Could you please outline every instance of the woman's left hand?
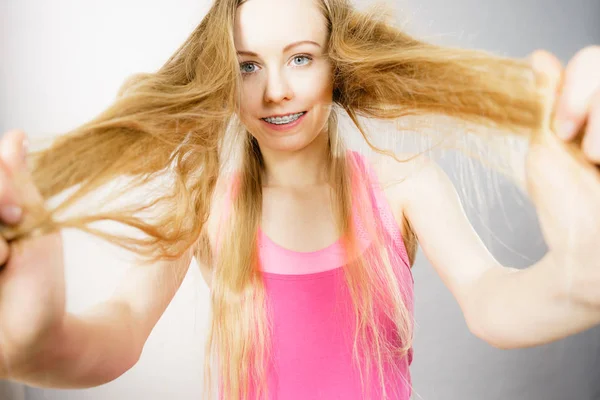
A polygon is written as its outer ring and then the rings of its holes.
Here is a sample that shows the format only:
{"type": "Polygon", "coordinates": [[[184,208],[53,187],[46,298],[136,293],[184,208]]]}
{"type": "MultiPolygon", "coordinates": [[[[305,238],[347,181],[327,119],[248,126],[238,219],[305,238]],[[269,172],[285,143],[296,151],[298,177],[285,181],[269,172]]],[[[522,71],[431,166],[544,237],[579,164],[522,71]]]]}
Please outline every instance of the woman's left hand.
{"type": "Polygon", "coordinates": [[[591,46],[580,51],[573,57],[564,70],[557,58],[545,51],[537,51],[530,58],[539,86],[544,88],[548,111],[545,117],[545,127],[532,138],[526,164],[527,188],[536,207],[542,231],[556,270],[548,273],[557,273],[561,284],[570,297],[578,301],[600,307],[600,46],[591,46]]]}

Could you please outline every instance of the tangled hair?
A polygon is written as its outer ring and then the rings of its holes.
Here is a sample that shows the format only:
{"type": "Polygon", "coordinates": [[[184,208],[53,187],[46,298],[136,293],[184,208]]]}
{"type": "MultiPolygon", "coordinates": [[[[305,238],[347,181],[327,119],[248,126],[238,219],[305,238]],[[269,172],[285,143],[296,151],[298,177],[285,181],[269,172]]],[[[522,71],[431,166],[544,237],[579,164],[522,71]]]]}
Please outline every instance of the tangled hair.
{"type": "MultiPolygon", "coordinates": [[[[205,387],[209,396],[212,388],[214,367],[225,399],[245,398],[252,386],[264,392],[265,365],[269,355],[269,324],[257,253],[257,231],[261,215],[263,162],[258,146],[235,118],[239,108],[240,72],[233,40],[233,27],[236,9],[243,0],[215,0],[207,15],[189,37],[157,72],[134,75],[123,84],[114,103],[93,120],[59,137],[48,147],[32,153],[29,161],[34,181],[43,196],[44,203],[24,205],[32,217],[4,235],[16,241],[65,228],[78,228],[139,254],[143,263],[161,259],[177,260],[190,251],[200,260],[210,260],[213,273],[211,283],[212,316],[207,346],[205,387]],[[223,177],[224,143],[229,134],[239,142],[241,149],[239,180],[233,200],[233,212],[227,224],[217,258],[212,255],[206,228],[217,181],[223,177]],[[137,189],[152,187],[151,197],[136,197],[135,203],[70,215],[66,212],[100,188],[116,182],[109,199],[119,199],[137,189]],[[96,225],[104,221],[115,221],[142,234],[106,232],[96,225]]],[[[338,118],[345,112],[373,150],[396,158],[394,154],[374,146],[361,123],[361,118],[390,121],[415,120],[414,130],[430,116],[443,116],[484,137],[490,132],[502,132],[529,140],[542,130],[547,111],[529,63],[473,50],[444,47],[423,42],[404,33],[377,9],[359,12],[346,0],[319,0],[329,31],[327,52],[334,71],[334,104],[329,121],[329,177],[335,190],[334,207],[338,230],[347,250],[348,262],[344,270],[356,314],[355,356],[372,360],[381,382],[381,365],[405,356],[412,343],[411,292],[398,281],[392,255],[384,251],[377,219],[366,207],[360,216],[362,227],[376,241],[371,255],[358,253],[356,222],[352,220],[352,207],[357,200],[369,202],[367,193],[352,181],[352,171],[361,169],[350,159],[338,131],[338,118]],[[383,309],[383,317],[393,322],[397,341],[387,341],[377,322],[383,309]]],[[[414,261],[417,239],[405,220],[405,241],[411,265],[414,261]]]]}

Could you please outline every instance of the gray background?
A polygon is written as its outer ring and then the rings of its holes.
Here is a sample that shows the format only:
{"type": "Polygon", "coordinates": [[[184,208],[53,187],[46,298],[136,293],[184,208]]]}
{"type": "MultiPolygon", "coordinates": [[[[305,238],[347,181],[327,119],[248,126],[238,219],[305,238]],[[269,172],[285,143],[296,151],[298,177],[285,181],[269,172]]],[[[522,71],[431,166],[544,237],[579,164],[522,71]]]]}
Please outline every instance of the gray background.
{"type": "MultiPolygon", "coordinates": [[[[153,70],[171,53],[200,19],[207,7],[206,1],[105,1],[100,4],[62,0],[54,2],[2,0],[0,9],[0,131],[19,126],[33,137],[42,139],[48,132],[60,132],[85,121],[109,103],[121,81],[130,73],[141,70],[153,70]]],[[[412,369],[416,398],[431,400],[443,399],[580,400],[600,399],[600,329],[596,328],[553,344],[531,349],[507,351],[494,349],[469,333],[456,302],[420,252],[415,266],[417,331],[412,369]]],[[[512,56],[525,56],[537,48],[549,49],[565,62],[581,47],[600,43],[600,0],[547,1],[519,0],[404,0],[395,7],[408,18],[414,33],[438,42],[485,49],[512,56]]],[[[77,391],[43,390],[0,382],[0,400],[73,399],[199,399],[200,390],[203,335],[207,309],[207,290],[195,268],[191,268],[184,284],[151,336],[138,365],[117,380],[101,387],[77,391]]],[[[525,267],[541,257],[545,250],[532,209],[508,183],[499,180],[500,198],[484,209],[469,206],[469,198],[464,198],[468,215],[494,255],[506,265],[525,267]]],[[[65,232],[69,310],[80,310],[109,295],[124,268],[109,257],[115,250],[75,232],[65,232]]],[[[460,171],[451,159],[442,164],[453,179],[458,180],[460,171]]]]}

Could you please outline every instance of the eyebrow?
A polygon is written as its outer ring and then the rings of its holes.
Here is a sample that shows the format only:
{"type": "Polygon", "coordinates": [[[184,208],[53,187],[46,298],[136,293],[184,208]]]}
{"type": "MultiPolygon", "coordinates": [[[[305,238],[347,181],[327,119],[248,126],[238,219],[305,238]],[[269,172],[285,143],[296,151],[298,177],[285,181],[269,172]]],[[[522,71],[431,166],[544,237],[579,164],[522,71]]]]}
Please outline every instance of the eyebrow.
{"type": "MultiPolygon", "coordinates": [[[[321,47],[321,45],[316,42],[309,40],[302,40],[304,41],[300,41],[294,42],[289,44],[284,47],[283,52],[286,52],[292,48],[302,44],[312,44],[318,46],[316,47],[321,47]]],[[[258,57],[256,53],[249,51],[240,50],[236,52],[239,55],[244,55],[258,57]]]]}

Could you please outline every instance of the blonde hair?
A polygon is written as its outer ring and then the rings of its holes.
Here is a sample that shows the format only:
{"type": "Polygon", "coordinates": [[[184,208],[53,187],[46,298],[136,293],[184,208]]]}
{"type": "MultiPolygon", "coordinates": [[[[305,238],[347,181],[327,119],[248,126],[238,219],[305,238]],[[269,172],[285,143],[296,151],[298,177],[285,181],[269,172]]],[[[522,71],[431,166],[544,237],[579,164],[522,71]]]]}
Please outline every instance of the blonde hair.
{"type": "MultiPolygon", "coordinates": [[[[215,362],[224,399],[245,398],[251,384],[265,392],[265,369],[269,354],[269,326],[265,291],[258,264],[256,236],[261,213],[263,163],[258,146],[235,118],[239,105],[240,82],[239,67],[233,42],[233,27],[236,9],[243,0],[216,0],[205,17],[179,49],[157,72],[134,75],[124,83],[114,103],[91,121],[57,138],[49,147],[31,154],[30,163],[34,180],[46,203],[25,205],[33,217],[5,234],[16,241],[64,228],[77,228],[101,237],[140,255],[144,260],[175,259],[192,250],[198,259],[212,259],[206,229],[213,193],[224,163],[222,147],[228,132],[233,132],[243,146],[239,183],[233,201],[233,211],[214,264],[211,292],[212,317],[206,353],[206,395],[212,390],[212,369],[215,362]],[[68,216],[62,214],[92,193],[115,180],[124,182],[112,192],[113,199],[157,182],[169,183],[154,190],[151,200],[109,210],[68,216]],[[143,237],[104,231],[93,224],[106,220],[118,222],[143,233],[143,237]],[[47,203],[58,195],[65,195],[53,208],[47,203]]],[[[382,364],[403,358],[412,344],[412,315],[410,303],[411,290],[398,279],[394,255],[386,253],[377,216],[366,206],[359,218],[375,243],[372,254],[359,254],[351,209],[356,200],[371,204],[365,189],[352,184],[352,174],[359,169],[349,158],[337,131],[340,113],[346,113],[373,150],[396,157],[372,144],[360,118],[392,121],[439,115],[458,121],[484,136],[487,129],[529,138],[541,129],[546,112],[529,63],[473,50],[441,47],[418,40],[401,31],[380,10],[358,11],[346,0],[322,0],[318,1],[329,30],[328,53],[334,72],[334,108],[329,119],[330,149],[329,179],[336,192],[334,207],[339,234],[343,237],[349,259],[344,271],[357,317],[354,353],[356,361],[362,355],[377,368],[379,380],[383,385],[382,364]],[[386,340],[377,321],[379,311],[394,324],[397,341],[386,340]]],[[[405,241],[411,265],[414,261],[417,240],[405,219],[405,241]]]]}

